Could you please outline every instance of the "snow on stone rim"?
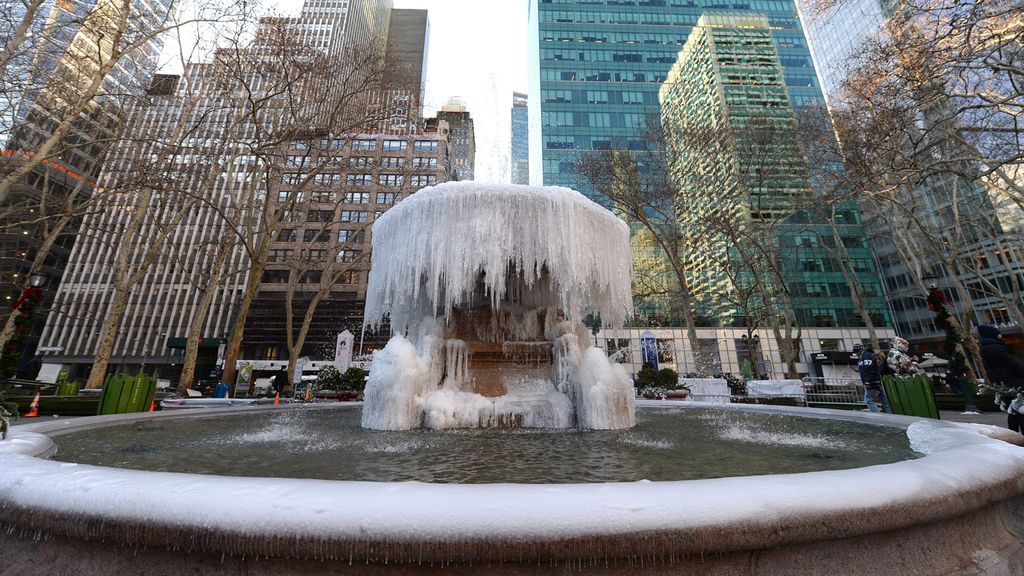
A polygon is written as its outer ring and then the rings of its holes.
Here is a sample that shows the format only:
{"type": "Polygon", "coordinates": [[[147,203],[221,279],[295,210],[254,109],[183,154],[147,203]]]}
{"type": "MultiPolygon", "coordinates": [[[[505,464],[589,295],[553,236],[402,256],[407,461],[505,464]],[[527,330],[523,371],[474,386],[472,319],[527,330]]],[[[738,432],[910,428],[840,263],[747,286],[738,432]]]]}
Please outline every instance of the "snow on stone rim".
{"type": "MultiPolygon", "coordinates": [[[[258,536],[405,541],[481,540],[511,538],[521,542],[578,536],[641,534],[653,531],[692,530],[808,521],[896,506],[908,514],[878,514],[878,524],[901,526],[911,511],[927,516],[961,514],[959,507],[986,504],[962,498],[963,494],[996,486],[1005,491],[1005,481],[1024,475],[1024,450],[947,423],[921,422],[910,425],[908,436],[927,455],[920,459],[850,470],[686,481],[551,485],[390,483],[235,477],[125,470],[45,460],[10,451],[0,451],[0,510],[9,505],[71,517],[117,519],[213,530],[233,531],[258,536]]],[[[771,541],[775,532],[766,529],[760,537],[771,541]]]]}
{"type": "Polygon", "coordinates": [[[550,295],[540,294],[546,305],[563,309],[569,319],[581,320],[589,313],[599,313],[605,326],[620,326],[632,306],[630,285],[632,262],[628,227],[618,217],[573,189],[558,187],[536,187],[468,182],[449,182],[420,190],[383,214],[372,226],[372,261],[365,311],[365,324],[376,327],[389,314],[393,331],[397,333],[442,307],[446,320],[454,305],[470,300],[480,271],[484,271],[493,306],[505,296],[508,262],[513,262],[524,272],[527,285],[535,286],[542,268],[546,266],[551,280],[550,295]]]}

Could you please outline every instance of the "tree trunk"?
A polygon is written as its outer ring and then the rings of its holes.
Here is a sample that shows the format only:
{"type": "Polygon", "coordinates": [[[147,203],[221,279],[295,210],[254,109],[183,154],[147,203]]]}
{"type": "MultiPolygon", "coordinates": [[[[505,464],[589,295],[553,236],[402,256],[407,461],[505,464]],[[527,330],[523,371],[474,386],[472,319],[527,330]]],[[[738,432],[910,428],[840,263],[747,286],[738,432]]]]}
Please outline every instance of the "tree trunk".
{"type": "Polygon", "coordinates": [[[231,235],[225,234],[224,240],[219,247],[215,260],[212,267],[206,290],[199,302],[187,335],[185,355],[182,370],[177,389],[177,396],[185,396],[193,383],[202,328],[205,323],[207,314],[217,293],[226,263],[232,247],[231,235]]]}
{"type": "Polygon", "coordinates": [[[85,389],[101,389],[105,381],[109,361],[117,338],[118,330],[128,303],[131,291],[115,286],[115,294],[107,313],[100,335],[100,340],[92,367],[85,385],[85,389]]]}

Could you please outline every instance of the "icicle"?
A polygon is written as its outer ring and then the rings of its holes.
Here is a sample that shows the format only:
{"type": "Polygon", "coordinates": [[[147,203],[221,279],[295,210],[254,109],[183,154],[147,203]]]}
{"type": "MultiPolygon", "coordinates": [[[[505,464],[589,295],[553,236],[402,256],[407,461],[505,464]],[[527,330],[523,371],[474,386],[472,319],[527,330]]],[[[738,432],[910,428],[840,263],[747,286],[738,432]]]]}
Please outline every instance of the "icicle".
{"type": "Polygon", "coordinates": [[[511,303],[536,308],[551,306],[562,310],[567,318],[579,320],[591,313],[599,313],[606,326],[620,326],[631,305],[631,258],[628,229],[619,218],[575,191],[565,188],[482,184],[474,182],[452,182],[421,190],[379,217],[372,230],[373,252],[365,315],[367,325],[376,326],[388,315],[394,331],[400,333],[424,316],[441,313],[447,323],[454,307],[475,300],[482,272],[485,295],[494,311],[511,303]]]}

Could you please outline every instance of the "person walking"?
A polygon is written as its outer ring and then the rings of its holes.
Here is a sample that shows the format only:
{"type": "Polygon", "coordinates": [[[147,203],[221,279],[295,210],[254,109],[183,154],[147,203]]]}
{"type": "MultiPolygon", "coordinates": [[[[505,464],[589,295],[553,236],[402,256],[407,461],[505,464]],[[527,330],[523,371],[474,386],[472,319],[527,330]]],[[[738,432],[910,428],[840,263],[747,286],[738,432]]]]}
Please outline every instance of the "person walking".
{"type": "Polygon", "coordinates": [[[870,344],[866,345],[858,343],[853,346],[854,353],[858,355],[858,368],[861,381],[865,389],[864,400],[870,412],[879,412],[879,401],[884,412],[891,414],[892,410],[883,387],[880,360],[873,350],[870,344]]]}
{"type": "Polygon", "coordinates": [[[988,383],[997,389],[995,401],[1008,414],[1007,427],[1019,433],[1024,433],[1024,417],[1020,412],[1024,407],[1024,401],[1018,399],[1024,391],[1024,367],[1010,353],[1006,346],[1002,335],[996,327],[982,324],[978,329],[982,360],[986,371],[988,383]]]}
{"type": "Polygon", "coordinates": [[[272,395],[279,394],[283,395],[285,389],[288,383],[287,373],[284,369],[280,369],[274,376],[272,380],[272,395]]]}

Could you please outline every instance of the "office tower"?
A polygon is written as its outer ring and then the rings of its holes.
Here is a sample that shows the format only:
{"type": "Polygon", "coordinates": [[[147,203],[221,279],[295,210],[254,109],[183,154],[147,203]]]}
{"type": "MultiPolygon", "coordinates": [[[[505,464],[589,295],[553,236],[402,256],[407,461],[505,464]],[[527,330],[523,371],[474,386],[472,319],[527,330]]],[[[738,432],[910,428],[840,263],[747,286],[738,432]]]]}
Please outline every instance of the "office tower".
{"type": "Polygon", "coordinates": [[[511,183],[525,185],[529,183],[529,133],[528,110],[528,95],[517,92],[513,94],[513,104],[511,116],[511,183]]]}
{"type": "MultiPolygon", "coordinates": [[[[0,174],[5,190],[0,195],[0,290],[7,305],[0,308],[0,325],[8,321],[11,306],[27,286],[29,272],[44,274],[48,279],[40,309],[48,308],[70,254],[80,217],[65,217],[70,212],[83,211],[82,205],[92,196],[102,161],[124,121],[126,107],[146,91],[163,43],[156,31],[165,24],[170,0],[144,0],[125,4],[95,0],[60,2],[45,1],[36,3],[10,2],[0,23],[5,52],[0,91],[0,174]],[[109,38],[123,38],[117,46],[109,38]],[[124,8],[130,12],[122,19],[124,8]]],[[[22,348],[29,359],[45,317],[37,313],[22,348]]]]}
{"type": "Polygon", "coordinates": [[[450,179],[448,125],[443,122],[414,134],[364,134],[351,138],[295,140],[283,160],[281,178],[270,183],[268,199],[283,210],[294,204],[295,217],[278,230],[270,250],[270,258],[246,324],[242,357],[255,360],[287,359],[286,333],[288,317],[285,301],[291,299],[293,326],[300,326],[311,301],[324,284],[331,287],[317,307],[303,348],[312,359],[331,358],[336,335],[346,329],[357,334],[361,325],[370,262],[371,226],[375,219],[396,203],[421,189],[450,179]],[[299,185],[310,177],[314,182],[299,185]]]}
{"type": "MultiPolygon", "coordinates": [[[[365,114],[358,100],[326,117],[331,94],[319,77],[304,107],[281,106],[283,99],[271,99],[253,115],[244,98],[254,84],[273,85],[276,67],[288,66],[269,57],[268,42],[294,42],[288,31],[297,30],[301,46],[332,52],[332,46],[357,46],[338,39],[338,28],[313,28],[332,18],[335,26],[353,26],[353,12],[342,4],[318,2],[296,19],[266,19],[252,46],[237,53],[219,52],[212,63],[190,66],[184,78],[157,77],[147,100],[138,104],[128,119],[127,134],[162,135],[145,146],[131,146],[131,137],[110,161],[100,180],[119,199],[135,197],[138,171],[155,161],[158,169],[149,170],[168,191],[168,203],[203,199],[176,210],[185,218],[174,220],[173,211],[152,225],[167,228],[168,244],[132,291],[110,361],[136,371],[147,364],[163,377],[176,380],[190,331],[197,327],[200,351],[196,378],[208,378],[236,321],[245,290],[256,290],[246,324],[247,335],[242,352],[257,358],[288,359],[286,317],[298,329],[323,277],[338,272],[338,284],[316,298],[318,307],[302,350],[319,358],[339,331],[358,326],[366,271],[362,256],[369,253],[369,223],[394,202],[425,185],[448,179],[447,130],[399,136],[337,131],[331,121],[349,127],[350,114],[365,114]],[[250,254],[265,236],[268,259],[256,269],[250,254]],[[249,224],[241,232],[225,223],[224,217],[249,224]],[[175,128],[192,118],[196,124],[175,137],[175,128]],[[168,143],[168,150],[148,149],[161,139],[168,143]],[[250,84],[245,91],[232,89],[232,81],[250,84]],[[303,36],[303,31],[320,31],[324,36],[303,36]],[[205,313],[201,301],[212,294],[205,313]],[[243,249],[239,236],[250,238],[243,249]]],[[[81,246],[77,248],[43,338],[50,348],[63,350],[46,355],[45,363],[72,369],[73,376],[82,378],[93,360],[100,326],[111,306],[115,250],[123,239],[116,237],[132,213],[114,206],[88,218],[81,246]]],[[[281,91],[284,97],[305,95],[304,84],[281,91]]],[[[144,250],[148,235],[141,235],[136,250],[144,250]]]]}
{"type": "Polygon", "coordinates": [[[430,30],[428,14],[427,10],[395,9],[391,12],[386,53],[386,58],[390,67],[389,74],[403,77],[403,82],[408,84],[414,91],[412,98],[414,105],[414,118],[422,117],[422,99],[425,88],[430,30]]]}
{"type": "MultiPolygon", "coordinates": [[[[834,237],[828,223],[818,223],[805,210],[813,198],[811,170],[803,150],[797,123],[767,17],[747,12],[704,12],[684,45],[661,91],[662,122],[669,136],[666,143],[671,174],[680,189],[679,220],[695,227],[696,251],[690,255],[690,286],[698,304],[698,313],[722,325],[745,325],[750,308],[762,309],[773,290],[784,292],[801,327],[862,326],[858,310],[849,298],[850,286],[827,243],[834,237]],[[732,230],[760,230],[749,237],[776,244],[773,250],[751,250],[742,236],[730,236],[732,230]],[[695,133],[708,135],[700,143],[687,141],[695,133]],[[738,289],[741,285],[751,289],[749,294],[738,289]],[[779,283],[772,289],[755,288],[779,283]],[[735,262],[735,270],[729,273],[730,263],[735,262]]],[[[870,287],[865,302],[875,325],[885,326],[887,316],[880,286],[853,207],[842,207],[835,216],[860,285],[870,287]]]]}
{"type": "Polygon", "coordinates": [[[211,91],[196,91],[194,87],[217,82],[215,64],[189,65],[184,77],[157,75],[147,99],[131,107],[123,136],[108,156],[99,183],[118,192],[103,196],[101,205],[84,220],[40,342],[53,352],[44,357],[47,364],[68,367],[73,378],[83,378],[98,345],[103,321],[114,303],[117,278],[116,252],[125,245],[130,246],[130,261],[146,259],[152,239],[164,234],[170,235],[145,277],[133,290],[118,332],[112,359],[113,363],[158,366],[179,361],[191,323],[202,322],[199,367],[206,372],[214,368],[221,339],[228,333],[239,295],[245,287],[246,254],[220,212],[234,210],[245,197],[259,161],[242,148],[247,130],[243,115],[211,91]],[[138,231],[131,228],[138,194],[153,192],[153,202],[161,205],[138,231]],[[197,319],[197,312],[208,289],[212,291],[208,312],[197,319]],[[228,167],[223,174],[211,174],[205,166],[222,162],[228,167]],[[188,138],[175,138],[175,133],[184,126],[191,130],[188,138]],[[225,275],[219,281],[210,282],[219,272],[225,275]],[[225,253],[218,266],[221,249],[225,253]]]}
{"type": "MultiPolygon", "coordinates": [[[[1013,323],[1005,301],[1020,298],[1014,295],[1014,279],[1024,273],[1024,259],[1019,232],[1024,221],[1020,208],[1007,201],[1005,196],[987,193],[985,179],[973,183],[952,173],[921,177],[902,188],[897,197],[906,210],[936,238],[944,238],[947,232],[957,228],[955,218],[972,224],[964,226],[964,236],[949,244],[957,251],[958,273],[968,288],[965,294],[955,288],[946,268],[934,258],[925,255],[927,245],[909,249],[894,241],[893,228],[910,228],[899,210],[882,208],[878,203],[864,202],[861,207],[898,331],[904,337],[919,345],[932,343],[937,350],[945,332],[935,325],[925,297],[927,284],[932,283],[943,289],[954,310],[963,311],[968,299],[975,310],[975,316],[965,320],[977,324],[998,324],[1009,328],[1013,323]],[[914,257],[928,260],[923,267],[913,261],[914,257]]],[[[893,11],[898,7],[887,0],[860,0],[836,3],[822,12],[814,0],[799,0],[798,4],[826,101],[831,112],[840,114],[844,108],[844,83],[857,68],[865,51],[872,43],[885,38],[893,17],[905,21],[910,15],[893,11]]],[[[949,116],[949,110],[919,109],[915,120],[920,130],[920,142],[935,127],[934,119],[949,116]]],[[[1011,178],[1024,174],[1018,164],[1005,167],[1011,178]]],[[[982,134],[986,128],[964,127],[955,129],[982,134]]],[[[976,116],[987,123],[989,114],[982,107],[976,116]]],[[[940,11],[930,15],[940,22],[944,16],[940,11]]],[[[907,156],[917,154],[908,142],[907,156]]],[[[940,152],[934,148],[927,153],[933,157],[940,152]]],[[[968,166],[960,172],[969,174],[974,170],[968,166]]],[[[975,81],[986,73],[982,66],[975,81]]],[[[953,158],[961,155],[947,150],[953,158]]]]}
{"type": "Polygon", "coordinates": [[[466,104],[461,98],[451,97],[437,113],[436,120],[447,122],[451,129],[450,155],[455,180],[473,180],[475,171],[475,140],[474,123],[466,104]]]}
{"type": "MultiPolygon", "coordinates": [[[[541,130],[530,133],[531,169],[542,174],[545,185],[566,185],[592,194],[589,184],[574,172],[573,165],[580,153],[589,150],[636,148],[641,128],[649,115],[658,115],[658,92],[680,49],[705,7],[698,3],[673,0],[627,3],[616,0],[595,0],[587,3],[566,1],[532,2],[531,33],[536,35],[534,68],[531,72],[530,100],[539,111],[541,130]]],[[[775,1],[757,0],[749,4],[750,10],[767,15],[793,107],[821,104],[821,96],[795,8],[791,0],[775,1]]]]}

